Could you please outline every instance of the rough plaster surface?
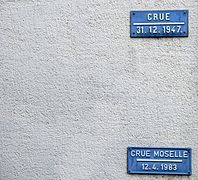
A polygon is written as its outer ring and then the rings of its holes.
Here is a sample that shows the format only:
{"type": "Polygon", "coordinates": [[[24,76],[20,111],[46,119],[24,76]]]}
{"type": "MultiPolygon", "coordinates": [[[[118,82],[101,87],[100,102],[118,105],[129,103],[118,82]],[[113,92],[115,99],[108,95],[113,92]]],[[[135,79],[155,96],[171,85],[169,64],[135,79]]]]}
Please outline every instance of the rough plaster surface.
{"type": "Polygon", "coordinates": [[[0,180],[7,180],[138,180],[142,179],[151,180],[198,180],[198,55],[197,51],[198,5],[198,0],[68,0],[0,0],[0,141],[0,180]],[[193,151],[193,173],[191,177],[151,175],[127,175],[126,170],[126,147],[131,146],[148,146],[191,147],[193,151]],[[189,38],[133,39],[129,38],[129,11],[142,9],[188,9],[190,13],[190,34],[189,38]]]}

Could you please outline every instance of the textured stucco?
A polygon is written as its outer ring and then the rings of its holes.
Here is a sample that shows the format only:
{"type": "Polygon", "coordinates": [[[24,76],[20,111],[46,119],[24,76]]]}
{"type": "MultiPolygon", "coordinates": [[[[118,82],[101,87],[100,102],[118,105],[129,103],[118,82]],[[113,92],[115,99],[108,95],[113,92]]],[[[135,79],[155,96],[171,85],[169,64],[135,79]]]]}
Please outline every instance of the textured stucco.
{"type": "Polygon", "coordinates": [[[151,180],[198,180],[198,55],[197,51],[198,45],[198,0],[192,0],[40,0],[0,0],[0,154],[0,180],[7,180],[138,180],[142,179],[151,180]],[[126,169],[127,163],[126,158],[127,146],[146,146],[191,147],[193,151],[193,175],[189,177],[182,176],[140,175],[128,175],[126,169]],[[130,39],[129,34],[129,11],[134,10],[147,10],[150,9],[189,9],[190,32],[188,38],[172,38],[130,39]]]}

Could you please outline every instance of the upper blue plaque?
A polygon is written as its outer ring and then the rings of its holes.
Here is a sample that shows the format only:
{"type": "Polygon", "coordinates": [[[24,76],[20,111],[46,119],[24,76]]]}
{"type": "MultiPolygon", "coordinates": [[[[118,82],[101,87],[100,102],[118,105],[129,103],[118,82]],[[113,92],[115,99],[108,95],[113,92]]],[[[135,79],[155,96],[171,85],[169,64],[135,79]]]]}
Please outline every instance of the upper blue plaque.
{"type": "Polygon", "coordinates": [[[128,173],[131,174],[165,174],[174,175],[172,174],[179,175],[191,175],[192,173],[191,160],[192,153],[190,148],[158,148],[132,147],[128,147],[128,173]]]}
{"type": "Polygon", "coordinates": [[[130,35],[132,38],[143,37],[187,37],[188,35],[188,10],[161,10],[159,11],[131,11],[130,14],[130,35]]]}

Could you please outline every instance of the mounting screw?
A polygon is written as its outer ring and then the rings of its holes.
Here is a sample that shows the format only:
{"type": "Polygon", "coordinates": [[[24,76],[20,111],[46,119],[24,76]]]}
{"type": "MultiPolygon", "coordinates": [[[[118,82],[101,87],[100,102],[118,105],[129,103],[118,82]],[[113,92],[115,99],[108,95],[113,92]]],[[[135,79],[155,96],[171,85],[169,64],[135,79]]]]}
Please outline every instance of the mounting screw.
{"type": "Polygon", "coordinates": [[[132,14],[135,15],[135,13],[132,14]]]}

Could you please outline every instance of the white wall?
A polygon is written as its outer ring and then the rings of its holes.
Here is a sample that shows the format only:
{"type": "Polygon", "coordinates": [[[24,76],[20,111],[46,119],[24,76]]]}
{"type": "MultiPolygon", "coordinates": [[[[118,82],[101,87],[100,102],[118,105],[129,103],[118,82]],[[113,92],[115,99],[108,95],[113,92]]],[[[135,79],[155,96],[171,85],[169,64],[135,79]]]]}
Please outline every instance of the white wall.
{"type": "Polygon", "coordinates": [[[198,176],[198,57],[197,49],[198,45],[198,0],[192,0],[63,0],[0,0],[0,118],[1,122],[0,131],[1,135],[0,180],[123,180],[160,179],[167,180],[184,179],[196,180],[198,176]],[[191,177],[151,175],[128,175],[126,170],[127,146],[146,146],[191,147],[193,151],[193,173],[191,177]],[[173,9],[189,9],[190,33],[189,38],[162,38],[130,39],[129,34],[129,11],[134,10],[151,10],[173,9]]]}

